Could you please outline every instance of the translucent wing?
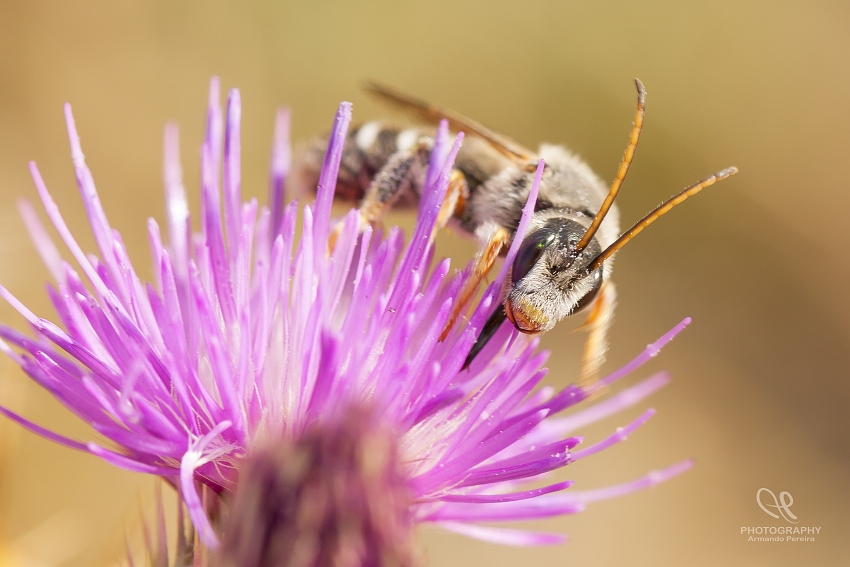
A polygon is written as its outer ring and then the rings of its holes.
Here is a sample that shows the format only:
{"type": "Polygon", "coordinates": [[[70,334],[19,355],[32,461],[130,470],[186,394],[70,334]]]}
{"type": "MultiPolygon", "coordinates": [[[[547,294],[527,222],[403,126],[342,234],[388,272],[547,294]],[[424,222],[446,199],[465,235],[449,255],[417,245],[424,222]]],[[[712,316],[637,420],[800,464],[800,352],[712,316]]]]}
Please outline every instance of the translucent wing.
{"type": "Polygon", "coordinates": [[[477,122],[458,113],[438,107],[386,86],[371,81],[366,83],[365,88],[368,92],[383,101],[413,114],[425,122],[437,124],[442,118],[448,121],[450,128],[456,131],[462,131],[469,135],[474,135],[487,141],[498,151],[510,159],[524,166],[531,164],[536,165],[537,159],[535,154],[510,138],[489,129],[477,122]]]}

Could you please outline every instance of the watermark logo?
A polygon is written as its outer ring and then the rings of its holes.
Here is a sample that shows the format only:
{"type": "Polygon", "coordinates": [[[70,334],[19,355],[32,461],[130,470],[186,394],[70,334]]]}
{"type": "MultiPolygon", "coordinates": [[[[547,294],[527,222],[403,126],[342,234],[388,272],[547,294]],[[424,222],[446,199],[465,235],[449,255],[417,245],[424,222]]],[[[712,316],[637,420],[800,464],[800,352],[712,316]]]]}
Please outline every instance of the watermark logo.
{"type": "Polygon", "coordinates": [[[791,510],[794,500],[791,494],[786,491],[780,492],[778,499],[774,492],[767,488],[760,488],[756,493],[756,502],[763,511],[774,519],[783,519],[788,523],[794,525],[770,526],[740,526],[740,535],[746,535],[749,542],[815,542],[815,536],[820,535],[821,526],[799,526],[799,521],[797,517],[791,510]]]}
{"type": "Polygon", "coordinates": [[[785,520],[790,523],[795,524],[799,523],[796,516],[791,512],[790,508],[793,503],[793,498],[789,492],[785,491],[781,492],[778,499],[774,493],[769,488],[761,488],[757,491],[756,500],[760,508],[766,513],[777,520],[780,516],[768,509],[768,507],[777,509],[785,520]],[[772,498],[772,504],[763,502],[762,497],[763,493],[770,496],[765,496],[765,501],[770,502],[772,498]]]}

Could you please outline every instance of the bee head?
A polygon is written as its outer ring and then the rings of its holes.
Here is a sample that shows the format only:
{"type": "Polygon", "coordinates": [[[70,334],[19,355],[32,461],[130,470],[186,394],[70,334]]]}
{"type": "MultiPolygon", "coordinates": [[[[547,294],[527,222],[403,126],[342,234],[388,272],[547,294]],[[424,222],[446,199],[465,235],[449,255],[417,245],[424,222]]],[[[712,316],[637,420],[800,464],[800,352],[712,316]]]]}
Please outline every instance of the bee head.
{"type": "Polygon", "coordinates": [[[511,269],[511,288],[505,300],[505,314],[519,331],[531,334],[549,330],[560,320],[583,309],[594,300],[603,282],[603,270],[602,266],[589,271],[588,266],[602,250],[598,241],[594,238],[580,251],[577,246],[588,227],[578,221],[580,214],[566,211],[561,215],[550,217],[529,232],[521,244],[511,269]]]}
{"type": "MultiPolygon", "coordinates": [[[[737,168],[731,167],[720,171],[690,186],[661,204],[618,237],[607,234],[603,236],[604,250],[597,238],[597,232],[611,232],[605,229],[606,216],[616,210],[614,202],[631,164],[640,135],[644,118],[646,91],[643,84],[636,79],[638,100],[633,127],[623,159],[607,194],[588,224],[586,215],[567,209],[550,209],[545,213],[535,213],[529,231],[520,245],[512,266],[509,291],[504,304],[504,310],[495,310],[466,360],[465,368],[506,318],[521,332],[531,334],[549,330],[561,319],[590,305],[597,296],[603,284],[603,278],[610,276],[610,260],[617,251],[653,222],[690,197],[718,181],[737,173],[737,168]]],[[[564,152],[545,158],[552,163],[572,159],[564,152]]],[[[612,223],[609,218],[608,227],[617,226],[616,220],[612,223]]],[[[577,170],[574,163],[570,171],[577,170]]]]}

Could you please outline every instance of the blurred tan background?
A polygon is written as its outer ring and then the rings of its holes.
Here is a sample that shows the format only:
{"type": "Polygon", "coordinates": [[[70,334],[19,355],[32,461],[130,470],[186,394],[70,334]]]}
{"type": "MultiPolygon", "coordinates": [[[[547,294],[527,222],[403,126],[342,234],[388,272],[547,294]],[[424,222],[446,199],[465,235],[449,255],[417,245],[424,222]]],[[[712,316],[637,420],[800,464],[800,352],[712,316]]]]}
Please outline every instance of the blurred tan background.
{"type": "MultiPolygon", "coordinates": [[[[565,470],[584,489],[620,482],[688,457],[697,458],[697,468],[653,490],[590,506],[588,512],[539,526],[568,533],[572,542],[558,548],[512,550],[426,529],[422,539],[431,566],[695,565],[850,565],[850,378],[850,304],[847,300],[850,193],[846,171],[850,128],[850,4],[828,0],[795,3],[762,1],[670,2],[315,2],[36,2],[0,0],[0,281],[38,313],[53,316],[42,287],[47,277],[14,209],[17,197],[36,197],[25,164],[35,158],[77,236],[93,251],[74,182],[60,104],[70,101],[108,215],[142,269],[148,264],[145,218],[162,218],[161,135],[166,119],[180,122],[187,186],[197,195],[197,158],[210,75],[243,90],[244,191],[264,197],[274,108],[285,103],[293,108],[296,141],[327,130],[339,100],[352,100],[359,122],[387,115],[357,87],[364,78],[375,78],[466,113],[534,148],[541,141],[562,143],[581,154],[604,179],[614,176],[628,133],[634,105],[633,76],[648,85],[648,115],[636,161],[619,201],[625,225],[686,184],[728,165],[738,165],[742,174],[702,194],[647,231],[618,255],[615,279],[621,292],[608,366],[612,370],[688,314],[695,323],[639,376],[664,368],[674,372],[674,382],[642,406],[586,431],[590,440],[599,439],[651,403],[659,414],[626,443],[565,470]],[[784,525],[760,511],[754,497],[760,487],[791,492],[800,524],[823,527],[813,543],[747,543],[739,527],[784,525]]],[[[124,533],[134,531],[153,482],[37,438],[4,421],[0,423],[0,537],[0,565],[110,566],[122,555],[124,533]]],[[[84,439],[91,433],[3,359],[0,400],[41,424],[84,439]]],[[[568,320],[543,339],[554,351],[550,381],[563,386],[576,375],[581,339],[568,320]]],[[[473,248],[449,235],[440,241],[443,252],[465,260],[473,248]]],[[[3,304],[0,319],[22,327],[22,320],[3,304]]]]}

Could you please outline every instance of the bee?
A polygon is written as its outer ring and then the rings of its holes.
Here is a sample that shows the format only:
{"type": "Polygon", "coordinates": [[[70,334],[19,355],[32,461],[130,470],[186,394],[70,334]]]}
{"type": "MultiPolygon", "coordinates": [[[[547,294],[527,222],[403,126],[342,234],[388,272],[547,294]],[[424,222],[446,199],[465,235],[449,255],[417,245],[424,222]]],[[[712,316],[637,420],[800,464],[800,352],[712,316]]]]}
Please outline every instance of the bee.
{"type": "MultiPolygon", "coordinates": [[[[482,247],[475,261],[473,274],[462,291],[442,337],[447,335],[499,255],[506,253],[514,238],[541,158],[545,162],[533,216],[511,267],[501,306],[491,315],[466,359],[467,368],[506,319],[521,333],[535,334],[550,330],[561,320],[587,309],[589,313],[585,326],[589,332],[585,345],[580,384],[592,383],[605,356],[607,334],[615,304],[615,289],[611,280],[613,255],[644,228],[690,196],[738,171],[731,166],[691,186],[663,203],[621,235],[618,210],[614,202],[632,162],[644,121],[646,89],[636,78],[637,106],[628,145],[612,185],[605,184],[582,159],[561,146],[542,144],[536,153],[468,118],[375,83],[366,85],[371,94],[432,124],[447,120],[450,129],[468,134],[459,151],[438,222],[479,241],[482,247]]],[[[343,151],[335,195],[359,203],[362,227],[378,222],[389,208],[415,207],[423,188],[434,143],[433,128],[400,128],[374,121],[349,131],[343,151]]],[[[302,182],[314,187],[324,158],[325,141],[318,140],[301,153],[298,169],[302,182]]]]}

